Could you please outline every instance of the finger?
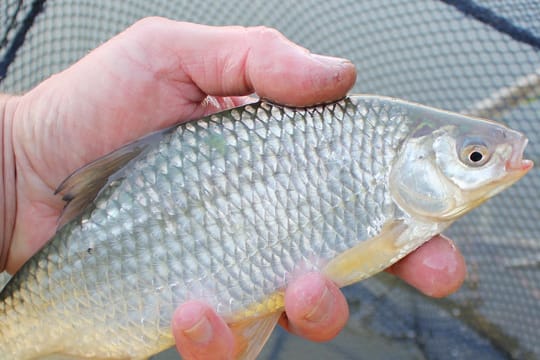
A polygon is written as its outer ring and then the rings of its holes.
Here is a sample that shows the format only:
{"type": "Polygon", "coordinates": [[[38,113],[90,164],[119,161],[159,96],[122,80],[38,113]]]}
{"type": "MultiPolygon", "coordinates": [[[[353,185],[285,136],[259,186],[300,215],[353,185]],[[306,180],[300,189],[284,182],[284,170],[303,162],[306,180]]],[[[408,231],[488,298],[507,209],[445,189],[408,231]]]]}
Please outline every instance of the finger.
{"type": "Polygon", "coordinates": [[[388,269],[388,271],[396,275],[425,294],[434,297],[444,297],[456,291],[464,281],[466,273],[466,265],[463,257],[452,241],[442,236],[437,236],[388,269]]]}
{"type": "Polygon", "coordinates": [[[184,359],[232,359],[233,349],[233,336],[231,331],[225,322],[208,306],[199,302],[193,301],[181,305],[176,311],[173,316],[172,327],[177,349],[184,359]]]}
{"type": "Polygon", "coordinates": [[[344,96],[354,83],[356,76],[354,65],[347,60],[313,54],[288,40],[276,30],[263,27],[248,28],[238,27],[213,27],[172,21],[164,19],[152,18],[141,21],[133,28],[132,35],[147,47],[144,52],[153,57],[153,73],[167,73],[171,80],[194,82],[204,94],[218,96],[245,95],[254,91],[261,96],[283,104],[306,105],[338,99],[344,96]]]}
{"type": "Polygon", "coordinates": [[[348,319],[349,312],[347,303],[345,298],[337,286],[320,274],[316,273],[309,273],[300,277],[291,283],[287,288],[285,295],[285,304],[286,314],[280,320],[280,324],[287,330],[312,341],[326,341],[335,337],[345,325],[348,319]]]}
{"type": "Polygon", "coordinates": [[[234,94],[241,95],[255,91],[260,96],[282,104],[301,106],[336,100],[344,96],[354,83],[356,75],[354,65],[347,60],[313,54],[288,40],[276,30],[262,27],[250,28],[230,27],[226,28],[205,28],[193,42],[188,55],[182,60],[183,68],[204,93],[222,96],[234,94]],[[202,55],[206,58],[205,62],[198,61],[202,55]],[[213,48],[219,51],[208,51],[213,48]],[[210,46],[201,46],[206,43],[210,46]]]}

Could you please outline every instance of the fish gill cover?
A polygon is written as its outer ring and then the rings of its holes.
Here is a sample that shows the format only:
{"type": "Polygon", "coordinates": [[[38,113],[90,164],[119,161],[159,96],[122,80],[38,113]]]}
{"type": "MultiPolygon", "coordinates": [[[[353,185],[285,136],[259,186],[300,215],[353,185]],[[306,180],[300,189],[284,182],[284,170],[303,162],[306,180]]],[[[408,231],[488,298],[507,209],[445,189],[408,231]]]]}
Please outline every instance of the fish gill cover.
{"type": "MultiPolygon", "coordinates": [[[[276,0],[258,1],[239,0],[198,2],[161,0],[150,3],[141,0],[76,2],[59,0],[37,1],[6,1],[0,3],[0,92],[24,92],[50,75],[65,68],[88,52],[141,17],[159,15],[180,20],[211,24],[267,25],[277,28],[294,41],[316,52],[348,57],[358,66],[359,74],[354,92],[372,93],[398,97],[450,110],[485,114],[527,134],[530,140],[526,156],[537,161],[540,150],[540,125],[536,115],[540,113],[540,56],[538,49],[540,30],[540,3],[529,0],[507,1],[461,1],[387,0],[298,2],[286,5],[276,0]]],[[[464,253],[470,274],[461,290],[447,299],[433,300],[420,295],[389,276],[383,275],[346,289],[351,303],[351,321],[342,335],[329,344],[312,344],[276,333],[260,358],[274,359],[303,356],[313,358],[345,357],[354,359],[360,353],[381,358],[399,354],[399,358],[465,358],[524,359],[540,357],[540,203],[537,196],[540,180],[538,169],[534,169],[519,184],[454,225],[450,233],[464,253]]],[[[175,357],[169,353],[155,358],[175,357]]]]}

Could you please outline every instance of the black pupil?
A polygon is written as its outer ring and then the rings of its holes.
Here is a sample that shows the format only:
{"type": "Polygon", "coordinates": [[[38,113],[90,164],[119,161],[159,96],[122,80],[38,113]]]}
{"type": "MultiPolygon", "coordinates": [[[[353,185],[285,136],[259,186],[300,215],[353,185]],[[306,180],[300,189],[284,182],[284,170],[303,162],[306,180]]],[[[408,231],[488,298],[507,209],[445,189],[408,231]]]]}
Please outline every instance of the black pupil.
{"type": "Polygon", "coordinates": [[[477,162],[481,161],[483,157],[482,153],[478,151],[473,151],[470,155],[469,157],[471,161],[476,163],[477,162]]]}

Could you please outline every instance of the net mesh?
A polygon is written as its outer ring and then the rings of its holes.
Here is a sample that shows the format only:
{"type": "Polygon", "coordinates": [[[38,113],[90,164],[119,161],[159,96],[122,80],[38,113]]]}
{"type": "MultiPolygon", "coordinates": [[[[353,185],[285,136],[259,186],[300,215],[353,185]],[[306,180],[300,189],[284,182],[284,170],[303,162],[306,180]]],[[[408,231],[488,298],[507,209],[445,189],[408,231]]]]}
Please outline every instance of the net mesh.
{"type": "MultiPolygon", "coordinates": [[[[52,74],[65,68],[101,43],[142,17],[154,15],[207,24],[267,25],[278,29],[291,39],[315,52],[350,58],[357,66],[359,74],[354,91],[394,96],[450,110],[485,115],[527,133],[530,140],[526,157],[537,161],[540,150],[540,124],[535,117],[540,111],[540,3],[530,0],[497,1],[353,0],[282,2],[277,0],[255,1],[242,0],[193,2],[176,0],[151,1],[133,0],[111,2],[106,0],[68,1],[57,0],[23,1],[4,0],[0,5],[0,92],[23,93],[52,74]]],[[[346,289],[351,306],[351,320],[343,334],[328,344],[311,344],[277,331],[265,349],[262,358],[397,358],[406,359],[429,358],[457,358],[524,359],[540,357],[540,206],[537,190],[540,186],[540,173],[537,167],[518,184],[455,224],[449,232],[464,252],[468,265],[469,273],[463,288],[456,294],[446,299],[436,300],[424,297],[389,276],[383,275],[346,289]]],[[[177,357],[172,352],[158,358],[177,357]]]]}

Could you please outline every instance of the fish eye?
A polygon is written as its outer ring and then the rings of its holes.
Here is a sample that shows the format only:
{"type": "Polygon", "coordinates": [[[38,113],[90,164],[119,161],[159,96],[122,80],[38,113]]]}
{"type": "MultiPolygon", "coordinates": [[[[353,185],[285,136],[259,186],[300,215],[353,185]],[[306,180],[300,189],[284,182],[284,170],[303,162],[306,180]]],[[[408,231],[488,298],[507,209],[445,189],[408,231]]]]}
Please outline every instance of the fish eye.
{"type": "Polygon", "coordinates": [[[463,147],[460,154],[460,159],[465,165],[473,167],[478,167],[482,166],[487,163],[491,155],[488,148],[486,144],[480,143],[475,144],[468,144],[463,147]]]}

